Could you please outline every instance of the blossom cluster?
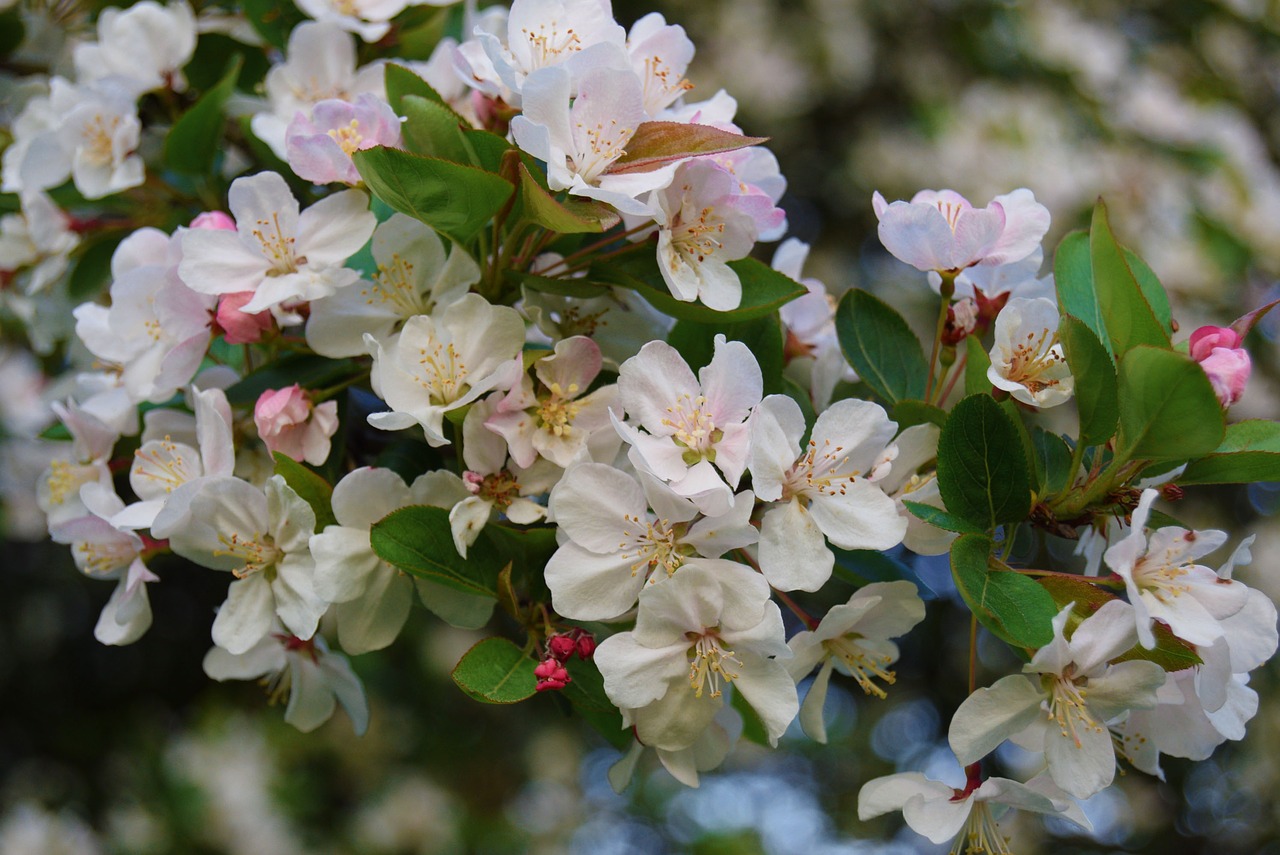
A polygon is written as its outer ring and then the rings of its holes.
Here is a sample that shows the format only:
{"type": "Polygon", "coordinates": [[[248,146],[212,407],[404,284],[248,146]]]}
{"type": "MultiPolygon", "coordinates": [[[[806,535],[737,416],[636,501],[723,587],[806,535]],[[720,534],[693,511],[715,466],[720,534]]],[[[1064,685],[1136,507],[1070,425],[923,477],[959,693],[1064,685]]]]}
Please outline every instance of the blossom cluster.
{"type": "MultiPolygon", "coordinates": [[[[173,558],[230,574],[204,667],[217,680],[265,677],[287,720],[311,731],[341,706],[363,733],[371,712],[347,658],[391,646],[417,600],[446,623],[478,631],[500,605],[509,618],[458,662],[453,678],[469,696],[499,704],[562,691],[571,703],[609,710],[606,738],[628,747],[610,780],[621,788],[647,746],[678,780],[693,786],[729,755],[743,714],[776,746],[792,724],[825,743],[824,705],[834,671],[884,698],[906,634],[927,617],[917,586],[907,578],[860,584],[849,596],[836,568],[859,552],[948,553],[965,607],[1028,660],[1022,672],[976,688],[954,713],[948,739],[968,781],[962,791],[909,773],[873,780],[862,790],[863,818],[902,808],[908,825],[937,842],[958,835],[1000,852],[991,804],[1085,820],[1077,804],[1112,783],[1118,759],[1159,775],[1161,754],[1204,759],[1258,708],[1247,677],[1276,651],[1276,612],[1268,597],[1231,578],[1249,560],[1248,540],[1216,571],[1197,563],[1229,537],[1218,531],[1195,531],[1152,513],[1160,491],[1148,485],[1157,464],[1191,461],[1154,483],[1240,483],[1274,472],[1274,460],[1231,456],[1276,440],[1270,421],[1227,426],[1250,371],[1243,340],[1264,309],[1227,327],[1198,329],[1180,351],[1164,292],[1126,259],[1099,204],[1090,235],[1069,237],[1058,249],[1057,277],[1041,274],[1050,215],[1029,188],[998,195],[983,209],[953,191],[921,191],[910,201],[871,200],[885,250],[929,276],[939,298],[936,330],[928,358],[904,319],[864,292],[849,291],[838,303],[819,281],[801,279],[807,246],[792,237],[776,248],[772,268],[749,257],[757,243],[786,236],[776,158],[734,124],[736,102],[725,92],[694,101],[686,73],[695,49],[679,25],[641,17],[628,31],[604,0],[515,0],[511,9],[464,10],[463,39],[440,38],[430,57],[358,65],[356,38],[380,44],[408,3],[299,4],[311,19],[289,31],[238,127],[276,168],[255,169],[226,154],[226,212],[191,199],[181,224],[131,228],[111,253],[104,295],[74,308],[76,344],[93,360],[53,407],[69,441],[38,480],[37,499],[53,537],[87,576],[116,582],[94,633],[106,645],[136,642],[152,619],[147,586],[161,582],[173,558]],[[1017,525],[1081,542],[1092,555],[1091,577],[1006,564],[1017,525]],[[1044,757],[1045,770],[1027,783],[985,776],[980,762],[1008,738],[1044,757]],[[1077,403],[1078,431],[1053,435],[1035,422],[1042,410],[1077,403]],[[1148,382],[1170,386],[1183,424],[1166,424],[1164,403],[1138,393],[1148,382]],[[1086,280],[1061,259],[1085,252],[1086,280]],[[972,597],[973,579],[1006,597],[972,597]]],[[[4,152],[4,188],[20,194],[21,211],[5,218],[0,263],[12,309],[64,279],[68,258],[86,229],[47,193],[70,180],[84,201],[120,194],[123,210],[145,178],[137,104],[156,90],[178,101],[199,31],[192,9],[146,1],[99,16],[98,40],[75,49],[76,82],[54,78],[47,94],[30,99],[4,152]]],[[[212,92],[200,97],[169,131],[171,141],[212,92]]]]}

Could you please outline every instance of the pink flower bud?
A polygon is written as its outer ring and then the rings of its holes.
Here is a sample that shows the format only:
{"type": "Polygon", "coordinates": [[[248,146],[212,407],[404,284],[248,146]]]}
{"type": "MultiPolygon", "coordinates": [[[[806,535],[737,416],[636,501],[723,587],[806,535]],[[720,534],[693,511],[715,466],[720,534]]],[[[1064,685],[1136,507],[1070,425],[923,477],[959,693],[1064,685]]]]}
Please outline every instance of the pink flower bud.
{"type": "Polygon", "coordinates": [[[591,660],[597,646],[594,637],[590,634],[582,634],[577,640],[576,647],[576,651],[579,657],[583,660],[591,660]]]}
{"type": "Polygon", "coordinates": [[[1198,360],[1205,371],[1222,406],[1228,407],[1240,400],[1251,371],[1251,360],[1247,351],[1239,348],[1215,347],[1206,357],[1198,360]]]}
{"type": "Polygon", "coordinates": [[[1237,349],[1241,344],[1241,337],[1233,330],[1227,327],[1203,326],[1194,331],[1191,335],[1189,341],[1189,351],[1192,358],[1198,362],[1202,362],[1211,355],[1215,348],[1237,349]]]}
{"type": "Polygon", "coordinates": [[[191,222],[189,227],[193,229],[220,230],[236,231],[236,224],[231,216],[221,211],[207,211],[196,216],[191,222]]]}
{"type": "Polygon", "coordinates": [[[229,344],[251,344],[259,342],[265,333],[272,329],[274,320],[270,310],[251,314],[240,311],[256,294],[252,291],[226,293],[220,297],[216,313],[216,321],[223,334],[224,340],[229,344]]]}
{"type": "Polygon", "coordinates": [[[271,452],[279,452],[293,459],[319,466],[328,458],[330,441],[338,426],[337,401],[329,401],[315,407],[298,384],[283,389],[264,391],[255,404],[254,420],[260,436],[271,452]]]}
{"type": "Polygon", "coordinates": [[[564,635],[550,637],[547,642],[548,653],[557,661],[562,662],[566,660],[572,656],[576,650],[576,644],[572,638],[564,635]]]}
{"type": "Polygon", "coordinates": [[[549,657],[537,665],[534,672],[538,680],[536,687],[536,691],[558,690],[564,688],[571,680],[567,670],[553,657],[549,657]]]}

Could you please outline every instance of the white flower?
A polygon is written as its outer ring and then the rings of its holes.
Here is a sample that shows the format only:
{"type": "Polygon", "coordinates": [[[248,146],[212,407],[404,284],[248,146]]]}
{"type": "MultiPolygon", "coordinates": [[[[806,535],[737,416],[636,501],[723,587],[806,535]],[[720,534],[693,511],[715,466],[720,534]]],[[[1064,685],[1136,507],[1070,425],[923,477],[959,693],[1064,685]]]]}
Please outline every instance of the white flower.
{"type": "Polygon", "coordinates": [[[1010,393],[1014,399],[1031,406],[1046,408],[1065,403],[1074,393],[1074,381],[1058,338],[1059,314],[1056,302],[1047,298],[1025,299],[1010,299],[995,320],[995,343],[990,353],[991,364],[986,375],[993,385],[1010,393]]]}
{"type": "Polygon", "coordinates": [[[1249,590],[1241,583],[1225,578],[1194,561],[1222,546],[1228,536],[1223,531],[1191,531],[1175,526],[1164,527],[1147,533],[1146,526],[1152,504],[1159,495],[1156,489],[1146,489],[1132,516],[1132,528],[1126,536],[1107,549],[1104,558],[1107,565],[1124,579],[1128,596],[1133,606],[1139,640],[1148,650],[1156,645],[1150,622],[1159,620],[1167,624],[1176,635],[1197,646],[1211,644],[1224,634],[1220,621],[1243,609],[1249,590]]]}
{"type": "Polygon", "coordinates": [[[941,430],[935,425],[927,423],[906,428],[894,441],[898,451],[891,470],[878,484],[893,499],[899,513],[907,522],[907,528],[902,541],[907,548],[919,555],[939,555],[947,552],[957,535],[929,524],[909,512],[902,502],[912,501],[945,510],[938,485],[936,469],[937,446],[941,430]]]}
{"type": "Polygon", "coordinates": [[[97,19],[98,42],[75,45],[74,56],[78,80],[83,83],[109,77],[122,80],[135,97],[152,90],[168,87],[180,92],[186,90],[186,81],[181,72],[194,53],[197,35],[195,16],[187,2],[171,2],[165,7],[152,0],[142,0],[126,9],[106,7],[97,19]]]}
{"type": "Polygon", "coordinates": [[[1063,634],[1074,604],[1064,607],[1053,621],[1054,637],[1024,668],[1024,674],[1010,675],[972,694],[957,710],[949,729],[949,742],[960,763],[966,766],[982,758],[1006,739],[1033,728],[1024,739],[1032,742],[1041,737],[1052,781],[1072,795],[1083,799],[1110,785],[1115,773],[1115,753],[1107,724],[1133,709],[1149,709],[1156,704],[1156,692],[1165,682],[1165,671],[1156,663],[1137,659],[1109,665],[1110,661],[1133,647],[1137,638],[1130,604],[1114,599],[1079,624],[1069,641],[1063,634]]]}
{"type": "Polygon", "coordinates": [[[57,179],[40,181],[33,189],[43,189],[61,184],[69,172],[78,191],[87,199],[96,199],[142,184],[144,180],[143,159],[136,152],[140,141],[141,125],[132,97],[122,92],[108,80],[94,87],[54,86],[51,93],[54,107],[60,115],[56,131],[57,146],[40,146],[34,154],[49,161],[50,175],[57,179]]]}
{"type": "Polygon", "coordinates": [[[988,778],[979,785],[960,790],[927,778],[920,773],[910,772],[876,778],[863,785],[858,796],[858,818],[864,821],[892,811],[901,811],[908,826],[935,844],[942,844],[954,839],[951,851],[1009,855],[1007,840],[996,824],[996,820],[1008,807],[1051,815],[1060,815],[1087,830],[1092,826],[1078,805],[1055,785],[1040,776],[1025,784],[1002,778],[988,778]]]}
{"type": "Polygon", "coordinates": [[[50,528],[90,513],[81,499],[81,487],[89,483],[97,483],[109,490],[113,481],[106,463],[119,436],[118,432],[78,406],[74,401],[68,401],[66,405],[55,403],[50,406],[62,423],[67,427],[73,438],[69,455],[53,459],[36,483],[36,499],[39,507],[45,514],[50,528]]]}
{"type": "Polygon", "coordinates": [[[715,517],[728,511],[733,501],[733,491],[746,467],[749,444],[748,416],[761,397],[763,380],[757,360],[745,344],[716,335],[712,361],[700,370],[697,379],[679,352],[665,342],[652,341],[619,368],[619,401],[630,419],[624,424],[615,419],[615,426],[641,465],[660,479],[668,482],[677,494],[692,499],[704,513],[715,517]]]}
{"type": "Polygon", "coordinates": [[[771,264],[773,268],[806,287],[806,294],[780,307],[779,314],[785,329],[786,374],[809,391],[815,407],[820,411],[828,407],[836,385],[841,381],[856,382],[858,378],[841,351],[834,323],[836,302],[823,283],[813,278],[802,278],[802,270],[809,251],[809,245],[793,237],[782,242],[775,251],[771,264]]]}
{"type": "Polygon", "coordinates": [[[211,648],[203,660],[204,673],[216,680],[265,678],[272,701],[288,697],[284,720],[304,733],[312,731],[331,717],[338,702],[342,704],[357,735],[363,735],[367,728],[369,712],[363,688],[344,656],[329,651],[322,637],[305,640],[290,635],[275,623],[268,634],[247,650],[234,654],[220,647],[211,648]]]}
{"type": "Polygon", "coordinates": [[[251,129],[281,160],[287,160],[286,134],[288,125],[299,112],[308,117],[315,103],[329,99],[352,100],[363,91],[384,97],[384,72],[381,65],[371,64],[357,70],[355,44],[350,34],[333,22],[307,22],[300,24],[291,31],[286,51],[286,62],[272,66],[263,83],[269,102],[269,110],[253,115],[251,129]]]}
{"type": "Polygon", "coordinates": [[[925,617],[925,609],[913,583],[905,581],[870,584],[860,589],[845,603],[832,608],[813,631],[800,631],[787,642],[795,656],[788,664],[791,675],[798,683],[816,666],[822,664],[800,708],[800,721],[805,733],[818,742],[826,743],[826,735],[823,709],[832,670],[836,669],[854,678],[866,693],[885,698],[887,693],[875,681],[894,682],[894,674],[885,669],[899,658],[898,646],[888,639],[904,635],[925,617]]]}
{"type": "Polygon", "coordinates": [[[825,540],[845,549],[887,549],[901,542],[908,522],[899,515],[895,502],[876,483],[890,471],[890,464],[898,450],[890,443],[897,427],[878,404],[850,399],[836,402],[817,418],[808,446],[801,452],[800,441],[806,426],[796,401],[784,395],[770,395],[759,404],[751,420],[749,464],[756,496],[762,501],[775,503],[765,513],[761,527],[760,560],[762,571],[773,586],[783,590],[817,591],[830,577],[835,558],[825,540]]]}
{"type": "Polygon", "coordinates": [[[358,34],[365,42],[376,42],[385,36],[391,27],[390,20],[410,5],[431,5],[438,6],[449,5],[452,0],[429,0],[425,3],[416,3],[409,0],[299,0],[298,7],[312,19],[333,24],[344,30],[358,34]]]}
{"type": "Polygon", "coordinates": [[[358,280],[358,273],[341,265],[369,240],[377,221],[368,208],[368,197],[358,190],[346,190],[329,196],[302,212],[283,178],[271,171],[235,180],[229,192],[229,207],[238,227],[236,232],[218,229],[191,229],[183,235],[179,275],[190,288],[204,294],[254,292],[253,298],[239,309],[250,314],[269,309],[282,321],[297,322],[289,311],[292,304],[325,297],[358,280]]]}
{"type": "Polygon", "coordinates": [[[595,660],[604,679],[605,690],[611,701],[622,709],[642,742],[664,750],[678,750],[694,745],[724,703],[723,692],[731,683],[761,718],[771,744],[775,744],[798,710],[797,692],[782,660],[790,657],[778,608],[769,598],[767,581],[743,565],[721,560],[692,559],[668,581],[642,591],[635,630],[610,636],[595,650],[595,660]]]}
{"type": "Polygon", "coordinates": [[[634,605],[643,587],[673,577],[686,562],[697,556],[716,559],[730,550],[754,543],[758,536],[749,519],[754,503],[749,491],[739,496],[728,515],[699,519],[696,506],[651,477],[639,472],[640,483],[626,473],[600,463],[584,463],[570,469],[552,491],[548,506],[564,539],[547,564],[545,574],[556,611],[574,620],[606,620],[623,614],[634,605]]]}
{"type": "Polygon", "coordinates": [[[235,477],[205,480],[190,503],[191,522],[168,538],[174,552],[202,566],[231,571],[236,578],[229,588],[227,601],[220,607],[212,629],[213,642],[233,654],[242,654],[266,637],[277,617],[294,636],[309,640],[328,604],[314,591],[314,563],[307,544],[315,529],[315,514],[278,474],[267,481],[265,492],[235,477]]]}
{"type": "Polygon", "coordinates": [[[478,294],[467,294],[434,316],[416,315],[407,321],[395,342],[385,346],[369,335],[365,343],[374,357],[373,380],[375,390],[393,411],[369,415],[369,424],[385,430],[397,430],[420,424],[429,444],[436,446],[449,444],[443,432],[444,413],[472,402],[489,390],[510,388],[524,368],[518,358],[524,343],[524,325],[517,312],[508,307],[491,305],[478,294]]]}
{"type": "Polygon", "coordinates": [[[635,22],[627,35],[626,48],[631,60],[631,65],[642,81],[644,107],[649,117],[655,118],[693,86],[684,76],[696,49],[682,27],[668,24],[660,13],[654,12],[646,15],[635,22]]]}
{"type": "Polygon", "coordinates": [[[446,253],[445,246],[435,231],[423,223],[401,213],[395,213],[373,231],[372,252],[377,268],[372,281],[340,289],[336,294],[313,302],[306,329],[307,343],[316,353],[333,358],[364,355],[368,352],[363,339],[366,333],[388,346],[405,322],[415,315],[428,315],[462,297],[480,278],[480,268],[467,252],[456,246],[446,253]]]}
{"type": "Polygon", "coordinates": [[[46,289],[59,279],[67,269],[69,253],[81,242],[79,236],[68,227],[69,219],[45,193],[33,189],[20,195],[21,212],[16,214],[7,214],[0,218],[0,271],[16,272],[30,267],[18,281],[25,294],[32,294],[46,289]]]}

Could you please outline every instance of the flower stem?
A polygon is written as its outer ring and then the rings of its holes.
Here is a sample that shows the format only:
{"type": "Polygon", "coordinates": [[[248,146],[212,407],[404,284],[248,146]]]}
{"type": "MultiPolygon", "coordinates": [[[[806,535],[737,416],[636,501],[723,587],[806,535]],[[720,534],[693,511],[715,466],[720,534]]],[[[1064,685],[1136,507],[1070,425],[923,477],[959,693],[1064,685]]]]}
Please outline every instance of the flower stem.
{"type": "Polygon", "coordinates": [[[931,395],[934,385],[939,354],[943,336],[945,332],[950,299],[955,289],[955,273],[940,273],[942,279],[940,304],[931,353],[929,360],[929,370],[924,397],[926,401],[931,400],[931,395]]]}

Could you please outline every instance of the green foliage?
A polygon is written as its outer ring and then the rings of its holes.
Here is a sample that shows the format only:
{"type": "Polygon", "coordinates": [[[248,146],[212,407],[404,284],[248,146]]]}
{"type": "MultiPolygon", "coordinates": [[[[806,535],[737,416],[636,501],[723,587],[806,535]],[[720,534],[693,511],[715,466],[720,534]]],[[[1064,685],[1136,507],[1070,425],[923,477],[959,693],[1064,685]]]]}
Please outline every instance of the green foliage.
{"type": "Polygon", "coordinates": [[[742,301],[737,309],[725,312],[717,311],[699,303],[679,301],[670,294],[658,265],[655,252],[639,251],[592,266],[589,279],[636,291],[655,308],[673,318],[706,323],[739,322],[769,315],[781,306],[807,293],[803,286],[755,259],[747,258],[728,264],[738,275],[742,285],[742,301]]]}
{"type": "Polygon", "coordinates": [[[989,560],[993,544],[987,536],[978,534],[964,534],[953,543],[950,554],[952,572],[958,591],[980,623],[998,637],[1016,647],[1032,649],[1047,645],[1053,638],[1051,622],[1058,610],[1053,598],[1031,577],[1019,573],[990,569],[989,560]]]}
{"type": "Polygon", "coordinates": [[[735,688],[730,699],[731,706],[740,714],[743,724],[742,737],[748,741],[761,746],[769,746],[769,741],[767,729],[757,713],[740,691],[735,688]]]}
{"type": "MultiPolygon", "coordinates": [[[[1095,207],[1089,237],[1090,258],[1094,290],[1100,312],[1105,322],[1113,354],[1122,355],[1131,347],[1142,345],[1165,348],[1170,346],[1169,334],[1161,322],[1129,265],[1125,251],[1119,246],[1110,228],[1105,205],[1100,199],[1095,207]]],[[[1163,299],[1163,291],[1155,281],[1154,286],[1163,299]]],[[[1167,312],[1167,297],[1163,304],[1167,312]]]]}
{"type": "Polygon", "coordinates": [[[515,189],[511,182],[497,175],[469,166],[380,146],[356,152],[353,158],[359,172],[374,195],[395,209],[423,222],[459,243],[467,242],[502,208],[515,189]]]}
{"type": "Polygon", "coordinates": [[[375,552],[385,561],[412,575],[431,580],[467,593],[497,597],[497,576],[505,563],[484,532],[469,549],[467,559],[460,556],[454,546],[447,509],[428,506],[410,506],[393,512],[375,524],[371,531],[371,543],[375,552]]]}
{"type": "Polygon", "coordinates": [[[518,167],[522,218],[546,229],[562,234],[601,233],[618,224],[621,218],[611,207],[599,201],[569,197],[563,200],[558,200],[542,187],[522,162],[518,167]]]}
{"type": "Polygon", "coordinates": [[[956,405],[940,435],[938,450],[938,484],[944,503],[950,512],[985,531],[991,531],[999,524],[1022,520],[1030,510],[1031,490],[1026,457],[1018,451],[1022,443],[1018,428],[1004,411],[990,396],[980,394],[967,397],[956,405]]]}
{"type": "Polygon", "coordinates": [[[231,59],[220,81],[210,89],[188,110],[174,124],[165,138],[164,153],[166,165],[177,171],[197,175],[205,175],[212,172],[214,161],[223,143],[222,129],[225,122],[224,106],[236,88],[243,59],[237,55],[231,59]]]}
{"type": "Polygon", "coordinates": [[[845,357],[861,378],[879,397],[891,405],[902,400],[923,399],[928,375],[928,367],[919,341],[906,322],[893,308],[867,292],[855,289],[846,293],[839,303],[835,319],[838,340],[845,357]]]}
{"type": "Polygon", "coordinates": [[[403,96],[400,112],[405,118],[402,130],[407,149],[414,154],[431,156],[456,163],[470,163],[470,154],[461,131],[460,117],[442,103],[413,94],[403,96]]]}
{"type": "Polygon", "coordinates": [[[993,387],[987,373],[990,366],[990,358],[989,354],[978,337],[972,335],[965,338],[966,356],[964,386],[966,396],[981,393],[990,393],[993,387]]]}
{"type": "Polygon", "coordinates": [[[1079,413],[1080,433],[1079,441],[1086,445],[1099,445],[1110,439],[1115,434],[1119,407],[1116,371],[1108,351],[1085,323],[1070,315],[1063,315],[1058,332],[1068,364],[1075,382],[1075,401],[1079,413]]]}
{"type": "Polygon", "coordinates": [[[1221,407],[1204,370],[1185,354],[1139,345],[1124,355],[1119,363],[1119,420],[1118,455],[1123,459],[1175,460],[1199,457],[1214,451],[1224,437],[1224,422],[1221,407]]]}
{"type": "Polygon", "coordinates": [[[17,8],[9,8],[0,14],[0,57],[6,57],[18,48],[25,37],[25,27],[17,8]]]}
{"type": "Polygon", "coordinates": [[[871,582],[892,581],[912,578],[914,574],[904,563],[881,552],[870,550],[847,550],[832,546],[832,551],[835,557],[834,576],[858,589],[871,582]]]}
{"type": "Polygon", "coordinates": [[[321,532],[327,525],[338,525],[331,504],[333,488],[324,478],[302,463],[296,461],[280,452],[273,452],[273,458],[275,462],[274,473],[282,476],[289,487],[312,508],[316,519],[315,532],[321,532]]]}
{"type": "Polygon", "coordinates": [[[486,625],[491,618],[496,602],[489,596],[467,593],[426,578],[418,578],[416,587],[421,601],[430,612],[452,626],[463,629],[478,629],[486,625]]]}
{"type": "Polygon", "coordinates": [[[286,48],[288,37],[297,24],[305,20],[304,14],[291,3],[279,3],[272,0],[245,0],[242,4],[245,17],[257,32],[271,45],[282,50],[286,48]]]}
{"type": "Polygon", "coordinates": [[[943,530],[961,534],[986,534],[984,530],[970,522],[946,511],[926,504],[904,499],[903,504],[911,514],[923,521],[943,530]]]}
{"type": "Polygon", "coordinates": [[[451,677],[461,690],[477,701],[494,704],[513,704],[535,695],[537,679],[534,673],[535,663],[529,656],[509,640],[492,636],[479,642],[467,651],[451,673],[451,677]]]}
{"type": "Polygon", "coordinates": [[[1064,237],[1057,247],[1054,258],[1054,279],[1060,313],[1063,317],[1069,315],[1084,323],[1111,354],[1111,346],[1101,308],[1094,290],[1090,253],[1090,240],[1088,231],[1076,230],[1064,237]]]}
{"type": "Polygon", "coordinates": [[[1071,470],[1072,451],[1062,437],[1052,434],[1037,426],[1032,430],[1033,461],[1038,493],[1050,495],[1060,493],[1071,485],[1074,474],[1071,470]]]}
{"type": "Polygon", "coordinates": [[[1177,481],[1181,485],[1202,484],[1248,483],[1262,481],[1280,481],[1280,423],[1267,420],[1247,420],[1227,427],[1223,441],[1212,453],[1190,463],[1177,481]]]}
{"type": "Polygon", "coordinates": [[[757,359],[762,373],[764,395],[783,392],[782,375],[784,359],[784,333],[776,314],[761,317],[736,323],[703,323],[682,320],[677,322],[668,335],[668,342],[676,349],[695,372],[712,361],[714,353],[714,342],[716,334],[723,334],[727,340],[743,341],[757,359]]]}
{"type": "Polygon", "coordinates": [[[898,423],[899,431],[917,425],[929,423],[941,427],[945,424],[948,415],[946,411],[939,407],[922,401],[912,400],[902,400],[893,405],[890,411],[891,417],[898,423]]]}

